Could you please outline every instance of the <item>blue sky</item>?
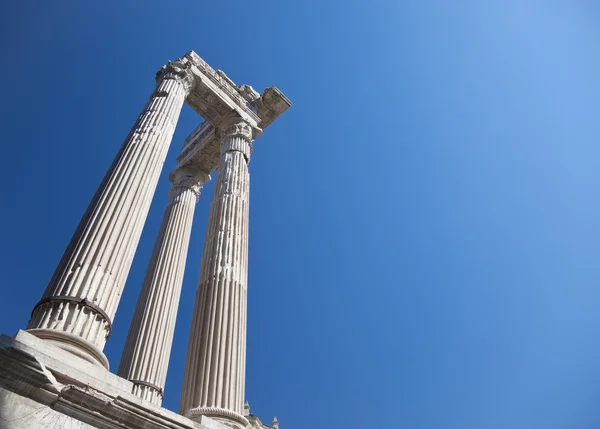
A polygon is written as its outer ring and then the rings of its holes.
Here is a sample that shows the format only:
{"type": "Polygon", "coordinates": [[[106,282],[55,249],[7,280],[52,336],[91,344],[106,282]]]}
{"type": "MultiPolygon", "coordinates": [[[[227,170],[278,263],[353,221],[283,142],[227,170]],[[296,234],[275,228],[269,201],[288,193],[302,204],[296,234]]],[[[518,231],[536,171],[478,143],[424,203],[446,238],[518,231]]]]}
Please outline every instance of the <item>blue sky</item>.
{"type": "MultiPolygon", "coordinates": [[[[277,414],[283,429],[311,426],[354,429],[378,425],[414,429],[600,428],[600,198],[600,119],[600,7],[596,1],[467,0],[242,2],[117,2],[4,2],[0,9],[0,44],[3,52],[0,145],[0,224],[3,230],[0,257],[3,301],[0,331],[10,334],[24,328],[93,193],[152,90],[156,70],[192,49],[239,84],[248,83],[258,90],[276,84],[295,104],[257,140],[251,163],[251,204],[247,397],[255,413],[268,423],[277,414]]],[[[200,121],[195,112],[184,108],[105,352],[115,371],[167,198],[169,175],[184,139],[200,121]]],[[[164,405],[177,410],[188,334],[212,189],[208,184],[197,206],[164,405]]]]}

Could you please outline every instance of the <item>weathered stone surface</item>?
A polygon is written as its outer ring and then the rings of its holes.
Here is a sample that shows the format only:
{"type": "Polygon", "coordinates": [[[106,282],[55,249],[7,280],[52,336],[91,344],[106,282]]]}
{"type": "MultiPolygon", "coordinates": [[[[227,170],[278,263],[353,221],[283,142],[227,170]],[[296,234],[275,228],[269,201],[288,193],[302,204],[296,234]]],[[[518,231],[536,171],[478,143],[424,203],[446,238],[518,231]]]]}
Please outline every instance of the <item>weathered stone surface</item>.
{"type": "Polygon", "coordinates": [[[220,157],[221,140],[217,136],[214,128],[208,121],[201,124],[186,138],[182,152],[177,159],[178,165],[184,165],[192,163],[204,171],[211,173],[218,168],[220,157]]]}
{"type": "Polygon", "coordinates": [[[174,63],[160,70],[158,77],[158,85],[117,155],[83,217],[41,300],[33,311],[28,327],[30,332],[78,355],[108,368],[108,362],[101,351],[110,332],[112,323],[145,221],[183,103],[188,94],[193,82],[190,72],[181,63],[174,63]]]}
{"type": "Polygon", "coordinates": [[[254,127],[264,129],[286,110],[291,106],[291,102],[275,87],[266,88],[261,97],[250,85],[243,85],[239,87],[220,70],[215,71],[192,50],[185,57],[192,65],[190,69],[194,75],[196,83],[187,102],[192,108],[208,122],[215,126],[226,120],[237,117],[254,127]]]}
{"type": "Polygon", "coordinates": [[[168,202],[145,278],[122,356],[118,374],[134,383],[133,393],[158,405],[162,404],[164,386],[166,381],[167,371],[184,273],[195,207],[202,186],[210,180],[210,176],[191,165],[177,169],[169,176],[173,183],[169,195],[168,202]]]}
{"type": "Polygon", "coordinates": [[[247,165],[252,148],[253,128],[240,118],[218,129],[218,134],[222,137],[221,156],[205,240],[200,278],[190,334],[180,408],[180,412],[194,420],[201,415],[208,415],[241,427],[248,423],[243,414],[245,376],[247,283],[249,174],[247,165]]]}
{"type": "Polygon", "coordinates": [[[221,71],[216,71],[192,50],[184,57],[191,65],[190,70],[194,76],[195,86],[189,96],[188,105],[209,122],[215,125],[232,116],[232,112],[254,126],[258,126],[260,119],[255,106],[248,102],[242,95],[239,88],[221,71]]]}
{"type": "Polygon", "coordinates": [[[73,428],[82,429],[98,428],[107,429],[229,429],[216,421],[204,416],[196,422],[141,399],[130,393],[130,383],[99,366],[78,358],[67,352],[24,331],[20,331],[15,338],[0,335],[0,429],[11,429],[73,428]]]}
{"type": "MultiPolygon", "coordinates": [[[[222,70],[215,71],[193,51],[173,63],[166,64],[157,74],[157,87],[109,169],[83,217],[40,302],[35,306],[26,332],[20,331],[15,338],[0,336],[0,429],[53,427],[127,429],[222,429],[226,427],[270,428],[253,415],[244,416],[243,404],[245,381],[249,174],[247,168],[254,139],[292,104],[276,87],[266,88],[261,95],[248,85],[236,86],[222,70]],[[144,283],[119,372],[134,383],[108,372],[108,363],[102,351],[111,326],[184,100],[206,120],[187,139],[179,158],[168,205],[144,283]],[[186,418],[159,407],[166,375],[195,203],[201,186],[216,168],[218,173],[206,238],[188,351],[181,409],[186,418]]],[[[276,418],[271,427],[279,427],[276,418]]]]}
{"type": "Polygon", "coordinates": [[[249,404],[246,401],[244,408],[244,417],[246,417],[249,423],[246,429],[279,429],[279,422],[276,416],[273,419],[271,425],[264,424],[255,414],[251,413],[249,404]]]}
{"type": "Polygon", "coordinates": [[[191,96],[188,103],[206,119],[186,140],[177,164],[196,163],[209,173],[218,168],[218,173],[204,246],[202,265],[190,336],[180,411],[193,419],[203,415],[210,415],[238,428],[249,424],[243,415],[245,377],[247,270],[248,210],[249,178],[247,167],[254,139],[281,114],[291,106],[291,102],[275,87],[267,88],[261,96],[248,85],[237,86],[221,71],[214,71],[192,51],[186,57],[194,64],[193,73],[199,70],[202,77],[194,93],[200,93],[215,84],[220,91],[213,91],[213,97],[191,96]]]}
{"type": "Polygon", "coordinates": [[[189,105],[205,118],[205,122],[201,123],[186,139],[182,153],[178,158],[178,165],[184,165],[193,161],[197,166],[208,173],[212,173],[219,166],[221,141],[215,133],[215,127],[231,121],[238,117],[242,119],[257,130],[264,130],[276,119],[291,106],[291,102],[280,90],[275,87],[266,88],[261,95],[248,85],[236,86],[221,70],[215,71],[194,52],[192,51],[184,57],[196,66],[190,68],[197,78],[198,82],[187,101],[189,105]],[[208,96],[201,96],[208,91],[208,96]]]}
{"type": "Polygon", "coordinates": [[[27,397],[16,394],[9,390],[3,389],[0,385],[0,428],[5,429],[45,429],[50,428],[83,429],[91,429],[95,427],[70,416],[62,413],[54,409],[49,405],[40,403],[27,397]]]}

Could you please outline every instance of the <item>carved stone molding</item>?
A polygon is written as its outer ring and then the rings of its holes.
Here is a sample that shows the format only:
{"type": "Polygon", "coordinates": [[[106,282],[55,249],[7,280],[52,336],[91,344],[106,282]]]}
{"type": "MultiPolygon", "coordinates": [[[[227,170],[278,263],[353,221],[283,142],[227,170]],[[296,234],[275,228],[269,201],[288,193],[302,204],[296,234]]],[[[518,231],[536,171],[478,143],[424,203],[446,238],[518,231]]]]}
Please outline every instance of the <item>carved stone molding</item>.
{"type": "Polygon", "coordinates": [[[108,360],[101,350],[88,342],[83,340],[76,335],[62,332],[57,332],[51,329],[29,329],[28,332],[41,339],[51,340],[53,345],[74,355],[95,365],[99,365],[109,370],[109,364],[108,360]]]}
{"type": "Polygon", "coordinates": [[[210,181],[210,175],[192,165],[188,165],[178,168],[170,174],[169,178],[172,182],[172,186],[169,192],[169,200],[171,200],[174,195],[179,192],[176,188],[183,188],[191,190],[196,195],[196,202],[200,195],[200,191],[204,184],[210,181]]]}
{"type": "Polygon", "coordinates": [[[252,127],[244,121],[235,121],[222,124],[217,130],[217,135],[220,140],[220,156],[222,157],[225,153],[234,151],[241,152],[248,163],[253,149],[253,136],[258,134],[256,129],[252,127]]]}
{"type": "Polygon", "coordinates": [[[36,307],[26,328],[38,336],[79,356],[87,354],[87,358],[107,367],[108,363],[102,353],[110,328],[110,324],[116,313],[122,293],[173,135],[183,105],[187,96],[186,88],[192,76],[184,60],[168,64],[159,74],[159,82],[124,142],[85,212],[46,289],[43,304],[36,307]]]}
{"type": "Polygon", "coordinates": [[[255,103],[261,97],[259,93],[254,90],[252,86],[244,84],[242,84],[239,88],[239,90],[242,96],[250,103],[255,103]]]}
{"type": "Polygon", "coordinates": [[[247,418],[241,415],[230,410],[216,407],[200,407],[189,410],[184,416],[192,420],[196,420],[200,416],[206,416],[218,419],[222,418],[226,420],[232,420],[236,422],[241,424],[244,428],[248,426],[249,423],[247,418]]]}
{"type": "Polygon", "coordinates": [[[204,122],[191,133],[185,141],[184,148],[181,154],[177,159],[177,163],[181,166],[191,164],[210,174],[217,169],[220,158],[220,152],[221,144],[219,138],[217,137],[215,128],[207,122],[204,122]]]}
{"type": "Polygon", "coordinates": [[[245,104],[236,85],[228,78],[224,72],[215,70],[193,51],[192,51],[185,55],[192,60],[197,68],[202,72],[208,75],[209,78],[222,90],[226,93],[236,102],[241,105],[245,104]]]}
{"type": "Polygon", "coordinates": [[[199,181],[192,177],[185,177],[187,178],[182,178],[178,180],[173,184],[169,193],[169,198],[171,198],[174,194],[179,192],[178,188],[184,188],[190,190],[195,194],[197,201],[200,194],[200,190],[202,185],[199,181]]]}
{"type": "Polygon", "coordinates": [[[219,137],[223,140],[230,136],[237,136],[241,137],[245,139],[250,143],[252,142],[254,133],[253,129],[250,125],[243,121],[238,122],[230,123],[222,127],[218,127],[218,133],[219,137]]]}
{"type": "Polygon", "coordinates": [[[191,63],[187,61],[178,60],[175,62],[170,61],[159,70],[156,74],[156,79],[157,83],[162,80],[171,79],[180,80],[186,88],[186,93],[190,91],[194,84],[194,77],[191,71],[191,63]]]}
{"type": "Polygon", "coordinates": [[[72,359],[66,352],[20,330],[15,337],[0,336],[0,429],[64,428],[141,429],[203,429],[224,427],[208,417],[201,417],[197,423],[180,415],[142,400],[130,393],[132,384],[101,367],[78,359],[72,359]]]}

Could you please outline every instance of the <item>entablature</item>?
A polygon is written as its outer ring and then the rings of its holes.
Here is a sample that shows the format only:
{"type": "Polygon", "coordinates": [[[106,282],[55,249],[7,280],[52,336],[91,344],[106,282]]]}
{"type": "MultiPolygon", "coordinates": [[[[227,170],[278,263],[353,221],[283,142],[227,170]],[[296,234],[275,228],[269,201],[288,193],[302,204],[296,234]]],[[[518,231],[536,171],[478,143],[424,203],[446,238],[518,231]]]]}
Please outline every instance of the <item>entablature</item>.
{"type": "Polygon", "coordinates": [[[199,56],[193,50],[183,57],[191,63],[190,69],[194,77],[194,85],[186,100],[188,105],[207,121],[215,125],[219,124],[225,117],[229,117],[232,111],[254,127],[258,127],[260,120],[256,107],[243,97],[238,87],[221,71],[216,71],[211,67],[199,56]]]}
{"type": "Polygon", "coordinates": [[[176,61],[189,68],[194,77],[194,84],[185,102],[205,120],[186,138],[182,153],[177,159],[179,167],[191,163],[210,175],[218,166],[220,154],[220,141],[215,132],[216,127],[233,117],[238,117],[245,121],[259,133],[267,127],[293,104],[277,87],[266,88],[261,95],[248,85],[237,86],[224,72],[211,68],[195,51],[191,51],[182,58],[176,61]]]}
{"type": "Polygon", "coordinates": [[[188,164],[192,164],[196,167],[209,174],[216,170],[218,166],[220,157],[220,139],[216,136],[215,129],[210,123],[204,122],[197,127],[185,140],[182,152],[177,159],[177,166],[180,167],[188,164]]]}
{"type": "Polygon", "coordinates": [[[223,71],[214,69],[193,51],[189,51],[179,62],[190,65],[190,69],[194,77],[194,85],[186,101],[198,114],[213,125],[217,125],[234,111],[236,115],[248,122],[251,126],[263,129],[269,125],[280,115],[291,106],[291,102],[280,90],[275,87],[266,88],[261,95],[248,85],[237,86],[223,71]]]}

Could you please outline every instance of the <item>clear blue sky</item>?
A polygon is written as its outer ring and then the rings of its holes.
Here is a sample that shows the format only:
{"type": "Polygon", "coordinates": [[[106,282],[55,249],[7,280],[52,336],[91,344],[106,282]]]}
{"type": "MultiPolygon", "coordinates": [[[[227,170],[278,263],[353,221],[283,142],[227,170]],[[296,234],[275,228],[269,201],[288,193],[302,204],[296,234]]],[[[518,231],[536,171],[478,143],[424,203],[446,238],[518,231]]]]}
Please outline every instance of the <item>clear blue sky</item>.
{"type": "MultiPolygon", "coordinates": [[[[256,141],[252,159],[247,396],[254,412],[267,422],[277,414],[283,429],[388,427],[423,429],[591,429],[600,427],[600,118],[600,6],[594,1],[469,0],[295,1],[252,2],[5,1],[0,8],[0,43],[4,60],[1,68],[0,197],[2,300],[0,331],[9,334],[24,328],[93,193],[152,90],[157,69],[192,49],[239,84],[279,87],[295,104],[256,141]]],[[[138,292],[167,199],[168,177],[184,139],[200,119],[185,106],[115,321],[115,330],[104,350],[116,370],[138,292]]],[[[212,188],[208,186],[198,203],[164,405],[177,409],[190,321],[212,188]]]]}

